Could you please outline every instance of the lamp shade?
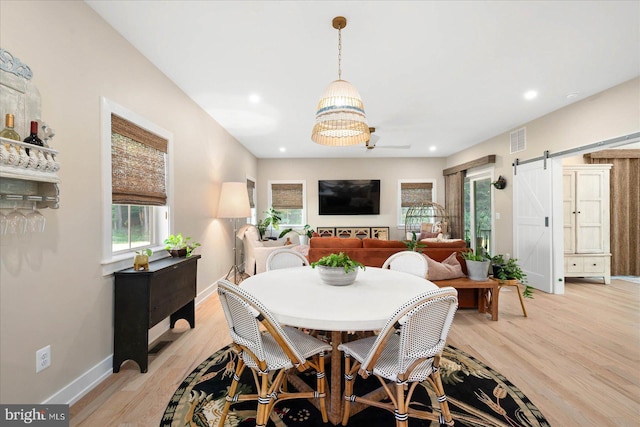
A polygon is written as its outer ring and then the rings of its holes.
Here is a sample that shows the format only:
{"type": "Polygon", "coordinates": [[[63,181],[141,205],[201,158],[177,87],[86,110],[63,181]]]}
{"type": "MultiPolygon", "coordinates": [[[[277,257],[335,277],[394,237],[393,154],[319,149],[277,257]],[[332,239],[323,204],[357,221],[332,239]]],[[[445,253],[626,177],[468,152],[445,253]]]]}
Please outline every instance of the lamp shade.
{"type": "Polygon", "coordinates": [[[250,216],[251,214],[247,188],[246,183],[242,182],[224,182],[222,185],[218,209],[218,218],[245,218],[250,216]]]}
{"type": "Polygon", "coordinates": [[[333,146],[347,146],[360,144],[369,141],[370,137],[369,127],[367,122],[362,100],[356,88],[346,80],[335,80],[325,90],[318,104],[315,123],[312,133],[311,139],[318,144],[333,146]]]}

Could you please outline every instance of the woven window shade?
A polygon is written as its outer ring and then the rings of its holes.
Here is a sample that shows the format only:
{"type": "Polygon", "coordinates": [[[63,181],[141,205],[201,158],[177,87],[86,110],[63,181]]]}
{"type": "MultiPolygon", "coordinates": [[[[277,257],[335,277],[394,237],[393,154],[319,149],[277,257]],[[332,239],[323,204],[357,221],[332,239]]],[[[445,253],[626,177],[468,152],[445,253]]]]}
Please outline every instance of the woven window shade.
{"type": "Polygon", "coordinates": [[[247,189],[249,198],[250,208],[255,208],[254,194],[255,192],[255,182],[251,181],[252,180],[247,180],[247,189]]]}
{"type": "Polygon", "coordinates": [[[303,209],[303,184],[272,184],[272,207],[277,210],[280,209],[303,209]]]}
{"type": "Polygon", "coordinates": [[[432,193],[433,183],[401,183],[401,207],[410,207],[420,203],[432,201],[432,193]]]}
{"type": "Polygon", "coordinates": [[[112,114],[112,203],[117,204],[152,205],[158,206],[166,205],[166,157],[168,141],[129,122],[112,114]]]}

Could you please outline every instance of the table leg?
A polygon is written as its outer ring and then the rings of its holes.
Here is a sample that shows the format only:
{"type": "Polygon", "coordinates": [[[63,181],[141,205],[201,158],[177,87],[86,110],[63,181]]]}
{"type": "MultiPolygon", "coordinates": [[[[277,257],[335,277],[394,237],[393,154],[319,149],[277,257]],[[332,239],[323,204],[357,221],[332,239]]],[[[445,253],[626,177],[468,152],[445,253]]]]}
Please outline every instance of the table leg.
{"type": "Polygon", "coordinates": [[[491,307],[490,305],[491,313],[491,320],[496,321],[498,321],[498,314],[500,286],[497,283],[494,287],[487,291],[491,292],[491,307]]]}
{"type": "Polygon", "coordinates": [[[342,386],[342,371],[341,367],[342,359],[342,353],[338,350],[338,346],[342,343],[342,332],[338,331],[331,331],[331,344],[332,348],[331,357],[331,374],[329,404],[329,421],[334,425],[340,424],[342,417],[342,402],[343,400],[341,384],[342,386]]]}

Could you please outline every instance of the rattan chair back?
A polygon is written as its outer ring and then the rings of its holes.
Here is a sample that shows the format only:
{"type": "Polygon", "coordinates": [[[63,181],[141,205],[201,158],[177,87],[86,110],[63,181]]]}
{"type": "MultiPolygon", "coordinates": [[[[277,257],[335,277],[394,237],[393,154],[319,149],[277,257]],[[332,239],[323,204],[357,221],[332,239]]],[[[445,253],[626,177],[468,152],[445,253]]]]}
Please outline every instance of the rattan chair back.
{"type": "Polygon", "coordinates": [[[406,272],[423,278],[427,278],[428,264],[425,256],[419,252],[409,251],[401,251],[390,256],[383,264],[382,268],[406,272]]]}
{"type": "Polygon", "coordinates": [[[299,252],[293,249],[283,248],[274,251],[269,255],[266,261],[266,271],[276,270],[277,269],[297,267],[310,265],[307,258],[299,252]]]}

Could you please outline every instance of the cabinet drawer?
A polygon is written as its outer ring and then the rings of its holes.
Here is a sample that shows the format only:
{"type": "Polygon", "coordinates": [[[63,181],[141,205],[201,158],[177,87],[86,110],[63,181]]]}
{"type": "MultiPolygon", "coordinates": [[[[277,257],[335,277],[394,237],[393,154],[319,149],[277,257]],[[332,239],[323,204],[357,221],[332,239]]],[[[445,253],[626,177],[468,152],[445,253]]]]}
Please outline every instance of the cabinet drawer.
{"type": "Polygon", "coordinates": [[[583,268],[585,273],[604,273],[605,269],[605,259],[602,257],[583,257],[583,268]]]}
{"type": "Polygon", "coordinates": [[[565,260],[565,271],[568,273],[579,273],[583,271],[583,258],[581,257],[566,257],[565,260]]]}

